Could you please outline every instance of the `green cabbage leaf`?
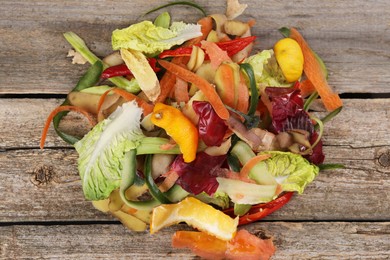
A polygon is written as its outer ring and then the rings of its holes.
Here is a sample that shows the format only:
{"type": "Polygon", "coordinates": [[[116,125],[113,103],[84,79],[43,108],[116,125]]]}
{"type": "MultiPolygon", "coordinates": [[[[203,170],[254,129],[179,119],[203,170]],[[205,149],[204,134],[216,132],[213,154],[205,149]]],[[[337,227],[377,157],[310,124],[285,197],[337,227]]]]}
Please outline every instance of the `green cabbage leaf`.
{"type": "Polygon", "coordinates": [[[78,164],[78,168],[82,183],[83,191],[87,200],[99,200],[107,198],[113,190],[119,188],[121,181],[121,177],[125,153],[139,146],[144,136],[140,127],[140,122],[142,111],[135,102],[128,102],[119,107],[106,119],[97,124],[94,128],[79,141],[75,143],[75,148],[79,155],[78,164]]]}
{"type": "Polygon", "coordinates": [[[270,50],[264,50],[247,58],[244,62],[249,63],[252,67],[255,75],[255,79],[258,87],[290,87],[292,84],[287,82],[277,62],[272,49],[270,50]]]}
{"type": "Polygon", "coordinates": [[[155,54],[168,49],[176,45],[179,45],[190,39],[195,38],[202,35],[201,30],[201,26],[198,24],[187,24],[183,22],[173,22],[169,28],[160,27],[155,25],[150,21],[144,21],[122,29],[117,29],[112,32],[112,46],[114,50],[125,49],[130,49],[139,51],[150,55],[155,54]]]}
{"type": "Polygon", "coordinates": [[[270,151],[266,152],[262,152],[261,154],[268,154],[272,155],[272,157],[257,164],[259,166],[263,165],[262,169],[268,171],[271,175],[275,177],[276,181],[281,185],[284,191],[296,191],[300,194],[302,194],[306,186],[313,181],[319,172],[319,167],[311,163],[300,155],[288,152],[270,151]]]}

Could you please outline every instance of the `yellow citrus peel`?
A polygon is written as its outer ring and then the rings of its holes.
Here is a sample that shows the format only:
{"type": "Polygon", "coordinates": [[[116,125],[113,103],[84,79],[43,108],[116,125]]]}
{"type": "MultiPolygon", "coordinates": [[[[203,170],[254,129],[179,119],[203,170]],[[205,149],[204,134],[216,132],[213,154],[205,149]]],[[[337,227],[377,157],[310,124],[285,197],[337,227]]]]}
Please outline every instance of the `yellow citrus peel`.
{"type": "Polygon", "coordinates": [[[192,197],[188,197],[177,204],[163,204],[153,209],[150,225],[150,231],[152,234],[165,227],[184,222],[193,227],[216,237],[222,240],[231,240],[234,236],[237,230],[238,218],[234,219],[224,213],[197,199],[192,197]]]}
{"type": "Polygon", "coordinates": [[[151,118],[152,123],[159,127],[163,128],[166,132],[178,145],[183,156],[184,162],[191,162],[196,158],[196,154],[198,145],[198,131],[195,125],[178,109],[168,105],[161,103],[157,103],[154,108],[151,118]]]}

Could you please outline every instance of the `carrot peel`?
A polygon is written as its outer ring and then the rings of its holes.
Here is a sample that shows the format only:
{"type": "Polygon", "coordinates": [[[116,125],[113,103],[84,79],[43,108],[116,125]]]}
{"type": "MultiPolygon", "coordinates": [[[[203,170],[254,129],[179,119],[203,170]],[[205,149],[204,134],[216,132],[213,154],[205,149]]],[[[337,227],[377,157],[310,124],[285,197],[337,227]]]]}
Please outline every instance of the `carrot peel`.
{"type": "Polygon", "coordinates": [[[82,114],[86,116],[92,126],[96,125],[96,118],[91,114],[85,110],[79,107],[75,106],[71,106],[65,105],[67,106],[60,106],[56,108],[49,114],[42,132],[40,143],[40,148],[42,149],[44,148],[44,144],[46,139],[48,130],[53,119],[58,113],[65,111],[74,111],[82,114]]]}
{"type": "Polygon", "coordinates": [[[342,101],[337,93],[334,92],[327,82],[327,81],[319,63],[310,47],[303,37],[295,28],[290,28],[290,38],[291,38],[298,42],[302,50],[304,57],[304,71],[307,77],[311,82],[320,96],[323,102],[325,107],[328,111],[332,111],[342,106],[342,101]]]}
{"type": "Polygon", "coordinates": [[[218,116],[224,120],[229,119],[229,112],[220,98],[215,89],[210,83],[201,77],[190,71],[180,66],[164,60],[158,60],[159,64],[167,70],[176,76],[180,78],[197,86],[204,94],[210,103],[213,107],[218,116]]]}

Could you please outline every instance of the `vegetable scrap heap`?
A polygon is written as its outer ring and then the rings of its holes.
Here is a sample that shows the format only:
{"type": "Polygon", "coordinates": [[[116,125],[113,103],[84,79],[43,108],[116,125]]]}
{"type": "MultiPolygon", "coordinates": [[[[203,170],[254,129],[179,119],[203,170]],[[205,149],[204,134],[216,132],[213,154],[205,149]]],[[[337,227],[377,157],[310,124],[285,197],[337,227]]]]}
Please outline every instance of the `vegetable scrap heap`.
{"type": "MultiPolygon", "coordinates": [[[[71,31],[63,35],[71,45],[91,66],[62,104],[49,115],[41,139],[42,149],[51,121],[59,137],[74,146],[79,155],[78,166],[84,195],[98,209],[112,214],[131,230],[144,232],[148,227],[153,234],[166,227],[183,221],[198,231],[176,231],[171,244],[177,248],[188,248],[201,257],[213,259],[269,259],[276,250],[271,239],[263,240],[238,226],[256,221],[279,209],[289,201],[295,191],[300,195],[325,166],[321,140],[324,124],[342,109],[342,101],[328,84],[326,67],[297,30],[284,28],[280,30],[285,37],[275,43],[274,48],[258,51],[253,50],[257,37],[250,34],[255,22],[251,20],[244,22],[236,19],[247,7],[236,0],[227,0],[227,13],[204,16],[195,24],[173,21],[167,12],[163,12],[153,21],[143,21],[112,32],[112,47],[114,52],[102,60],[92,53],[82,39],[71,31]],[[65,132],[60,127],[60,122],[69,111],[79,112],[87,117],[93,128],[81,138],[65,132]],[[314,100],[320,101],[329,113],[322,121],[315,117],[309,108],[314,100]]],[[[193,3],[179,2],[195,7],[203,12],[202,8],[193,3]]]]}

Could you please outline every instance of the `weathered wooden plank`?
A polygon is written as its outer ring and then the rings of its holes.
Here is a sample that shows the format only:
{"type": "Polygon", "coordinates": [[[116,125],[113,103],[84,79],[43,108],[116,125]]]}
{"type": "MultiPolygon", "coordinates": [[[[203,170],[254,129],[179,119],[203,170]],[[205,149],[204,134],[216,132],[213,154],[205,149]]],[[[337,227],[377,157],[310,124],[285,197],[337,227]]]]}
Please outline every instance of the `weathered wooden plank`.
{"type": "MultiPolygon", "coordinates": [[[[0,93],[67,93],[75,84],[87,66],[73,66],[66,56],[69,46],[62,37],[62,33],[71,30],[81,35],[96,54],[102,57],[110,52],[110,36],[113,29],[125,27],[137,21],[141,13],[162,2],[156,0],[149,1],[147,5],[142,0],[132,1],[119,0],[114,2],[107,0],[95,1],[93,5],[76,1],[2,1],[2,16],[0,20],[0,72],[0,93]]],[[[312,1],[308,0],[289,2],[279,0],[270,2],[242,1],[250,6],[242,17],[243,21],[254,18],[258,21],[253,30],[255,35],[260,36],[256,49],[270,48],[276,40],[282,36],[276,30],[283,26],[295,26],[299,28],[315,50],[322,56],[328,65],[330,73],[330,83],[336,87],[339,92],[388,92],[389,78],[389,48],[390,36],[387,32],[389,28],[388,19],[390,15],[387,1],[312,1]]],[[[176,20],[196,21],[200,17],[200,13],[192,9],[176,7],[171,13],[176,20]]],[[[205,6],[208,13],[225,12],[225,0],[214,1],[196,0],[200,5],[205,6]]]]}
{"type": "MultiPolygon", "coordinates": [[[[325,141],[325,152],[327,156],[327,162],[346,164],[347,169],[322,173],[308,188],[304,195],[296,197],[283,211],[276,212],[271,218],[280,220],[293,219],[307,220],[311,219],[326,220],[324,219],[385,220],[390,219],[390,207],[386,191],[390,185],[389,132],[389,100],[374,99],[376,100],[345,100],[345,110],[326,126],[325,141]],[[375,202],[375,207],[370,207],[375,202]]],[[[4,197],[0,204],[0,221],[9,222],[15,221],[58,220],[70,221],[79,220],[111,219],[94,210],[90,204],[84,201],[77,172],[77,155],[71,148],[38,150],[29,148],[36,148],[38,144],[42,125],[49,110],[61,102],[57,100],[13,99],[0,99],[0,122],[9,122],[0,129],[1,146],[5,151],[0,153],[0,174],[2,181],[0,185],[4,197]],[[45,181],[45,172],[51,176],[47,184],[38,184],[45,181]]],[[[64,144],[52,130],[49,134],[47,148],[64,144]]],[[[82,120],[73,116],[65,123],[69,125],[82,120]]]]}
{"type": "MultiPolygon", "coordinates": [[[[12,226],[0,227],[0,257],[23,259],[50,259],[54,258],[65,259],[95,259],[99,258],[124,259],[157,259],[161,258],[174,259],[194,259],[194,255],[188,251],[173,249],[170,244],[173,232],[187,227],[179,226],[165,229],[156,234],[130,232],[120,225],[87,225],[79,226],[75,225],[55,226],[26,226],[12,226]]],[[[270,223],[265,222],[245,227],[254,233],[274,236],[274,242],[277,247],[276,255],[271,259],[389,259],[390,255],[390,247],[388,241],[390,233],[390,222],[378,223],[350,223],[338,222],[328,223],[320,222],[316,223],[276,222],[270,223]]]]}
{"type": "MultiPolygon", "coordinates": [[[[341,145],[354,148],[365,147],[373,147],[388,146],[390,141],[390,133],[388,130],[390,127],[390,100],[386,99],[368,99],[364,100],[344,100],[344,107],[342,112],[330,122],[325,125],[324,141],[326,145],[337,146],[341,145]]],[[[0,129],[0,149],[34,148],[38,147],[43,126],[50,111],[60,104],[63,100],[47,99],[0,99],[0,118],[1,122],[5,122],[0,129]]],[[[71,130],[79,134],[89,129],[88,121],[84,121],[84,117],[77,114],[72,114],[64,121],[62,126],[65,132],[71,130]]],[[[58,137],[51,126],[47,138],[46,147],[51,147],[66,146],[67,144],[58,137]]],[[[320,117],[324,115],[323,113],[318,113],[320,117]]]]}
{"type": "MultiPolygon", "coordinates": [[[[0,189],[2,193],[2,199],[0,203],[0,222],[55,221],[111,220],[112,218],[97,211],[84,199],[77,170],[77,155],[75,151],[68,149],[25,150],[13,150],[0,153],[0,189]]],[[[390,190],[390,174],[389,153],[387,149],[369,148],[352,149],[348,147],[335,147],[326,147],[325,151],[328,156],[327,162],[340,163],[345,165],[347,169],[332,171],[323,171],[308,187],[303,195],[296,195],[288,205],[273,214],[269,219],[280,220],[390,220],[390,204],[388,190],[390,190]]]]}

